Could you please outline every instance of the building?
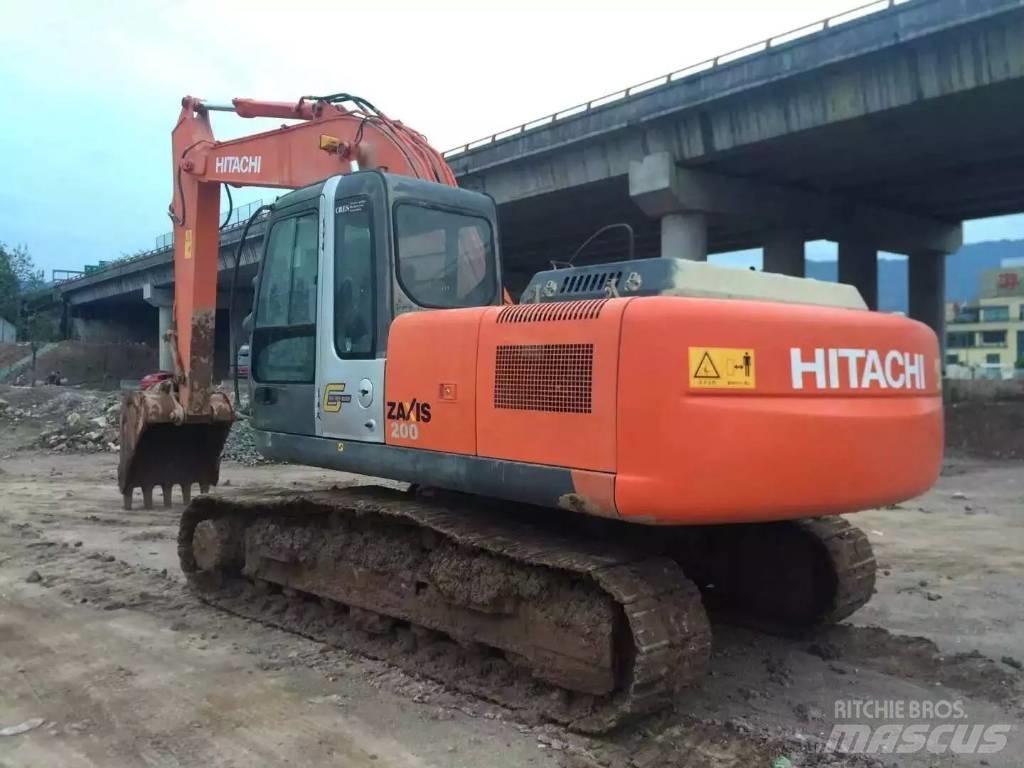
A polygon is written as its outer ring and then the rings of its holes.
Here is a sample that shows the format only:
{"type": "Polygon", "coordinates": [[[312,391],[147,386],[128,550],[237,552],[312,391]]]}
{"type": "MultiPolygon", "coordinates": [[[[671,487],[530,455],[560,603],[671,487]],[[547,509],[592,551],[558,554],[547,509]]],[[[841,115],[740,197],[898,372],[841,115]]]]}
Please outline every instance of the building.
{"type": "MultiPolygon", "coordinates": [[[[968,303],[946,303],[946,353],[947,375],[954,377],[1009,378],[1015,376],[1015,370],[1024,368],[1024,266],[1016,259],[1004,261],[1004,267],[982,272],[979,299],[968,303]]],[[[1024,376],[1024,372],[1018,371],[1016,376],[1024,376]]]]}
{"type": "Polygon", "coordinates": [[[16,329],[14,325],[0,316],[0,343],[15,342],[16,340],[16,329]]]}

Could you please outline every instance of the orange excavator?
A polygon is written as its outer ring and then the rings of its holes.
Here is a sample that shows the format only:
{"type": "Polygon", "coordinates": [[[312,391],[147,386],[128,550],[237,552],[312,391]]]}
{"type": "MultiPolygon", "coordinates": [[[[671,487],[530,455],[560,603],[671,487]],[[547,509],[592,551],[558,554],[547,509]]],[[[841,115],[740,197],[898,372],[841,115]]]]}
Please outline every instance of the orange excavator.
{"type": "Polygon", "coordinates": [[[910,498],[929,488],[940,470],[943,434],[937,338],[925,325],[868,310],[853,287],[724,268],[669,257],[583,263],[539,272],[514,305],[503,290],[496,209],[491,197],[457,187],[451,169],[423,137],[356,96],[337,94],[285,104],[238,99],[225,106],[187,97],[173,133],[174,321],[175,376],[124,401],[119,482],[127,506],[139,488],[148,507],[158,486],[169,506],[173,484],[202,491],[182,513],[178,545],[181,566],[199,597],[232,612],[380,658],[514,707],[529,707],[581,731],[598,732],[667,705],[705,671],[711,643],[708,613],[771,631],[793,632],[844,619],[872,595],[876,565],[866,536],[838,515],[910,498]],[[304,494],[214,495],[222,447],[236,414],[231,399],[212,385],[221,184],[295,188],[269,208],[251,319],[250,420],[260,452],[273,459],[394,480],[304,494]],[[267,132],[220,143],[213,138],[208,115],[215,110],[299,121],[267,132]]]}

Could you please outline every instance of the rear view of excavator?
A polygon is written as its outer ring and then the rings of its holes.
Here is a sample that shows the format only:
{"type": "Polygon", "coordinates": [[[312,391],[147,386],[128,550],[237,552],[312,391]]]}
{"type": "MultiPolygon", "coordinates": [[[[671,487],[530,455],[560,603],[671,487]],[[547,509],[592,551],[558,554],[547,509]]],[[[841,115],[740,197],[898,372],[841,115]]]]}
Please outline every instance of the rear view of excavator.
{"type": "Polygon", "coordinates": [[[149,507],[156,487],[201,490],[182,515],[178,546],[181,565],[199,597],[230,611],[381,658],[512,707],[527,706],[579,730],[597,732],[666,706],[705,671],[711,642],[708,612],[770,631],[797,632],[846,618],[871,598],[876,565],[866,536],[838,515],[910,498],[934,483],[941,461],[942,423],[937,340],[929,328],[904,318],[868,312],[854,288],[665,258],[585,265],[538,272],[516,306],[504,300],[496,208],[489,196],[456,187],[451,171],[421,135],[345,94],[290,105],[236,100],[227,108],[187,98],[174,133],[175,321],[176,377],[128,399],[123,410],[120,485],[127,505],[136,487],[149,507]],[[259,450],[279,460],[390,479],[402,483],[256,498],[210,496],[234,406],[211,382],[220,184],[292,187],[269,211],[251,324],[249,391],[259,450]],[[211,109],[299,120],[297,124],[233,141],[215,142],[208,123],[211,109]]]}

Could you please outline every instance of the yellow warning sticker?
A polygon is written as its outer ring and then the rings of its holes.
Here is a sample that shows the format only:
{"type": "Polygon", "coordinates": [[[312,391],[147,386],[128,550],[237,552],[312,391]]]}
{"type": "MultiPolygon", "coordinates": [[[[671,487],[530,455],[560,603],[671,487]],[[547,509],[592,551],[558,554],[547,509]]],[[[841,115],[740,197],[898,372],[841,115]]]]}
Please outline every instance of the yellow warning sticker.
{"type": "Polygon", "coordinates": [[[754,350],[750,348],[723,348],[689,347],[690,388],[721,389],[755,389],[755,359],[754,350]]]}

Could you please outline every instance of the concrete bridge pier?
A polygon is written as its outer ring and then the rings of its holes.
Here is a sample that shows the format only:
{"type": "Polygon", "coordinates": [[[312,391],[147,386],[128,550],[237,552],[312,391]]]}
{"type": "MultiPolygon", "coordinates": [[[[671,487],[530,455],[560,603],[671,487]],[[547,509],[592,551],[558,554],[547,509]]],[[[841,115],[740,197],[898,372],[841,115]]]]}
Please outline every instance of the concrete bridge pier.
{"type": "Polygon", "coordinates": [[[629,165],[629,187],[630,197],[643,212],[653,218],[660,219],[661,231],[660,256],[667,258],[681,258],[698,261],[707,261],[708,252],[707,211],[699,206],[694,206],[688,198],[673,157],[667,151],[649,155],[638,161],[631,161],[629,165]]]}
{"type": "Polygon", "coordinates": [[[941,351],[944,359],[945,342],[945,282],[946,254],[941,252],[921,251],[908,255],[908,308],[910,317],[926,324],[937,334],[941,351]]]}
{"type": "Polygon", "coordinates": [[[805,242],[803,234],[798,230],[782,230],[771,235],[766,241],[763,248],[763,271],[797,277],[805,277],[805,242]]]}
{"type": "Polygon", "coordinates": [[[661,249],[660,253],[661,257],[681,258],[700,261],[706,261],[708,253],[708,245],[706,216],[699,212],[679,212],[666,214],[661,217],[661,249]]]}
{"type": "Polygon", "coordinates": [[[852,285],[857,288],[869,309],[878,310],[878,271],[877,248],[865,241],[851,240],[841,240],[838,244],[838,282],[852,285]]]}
{"type": "Polygon", "coordinates": [[[171,329],[173,322],[173,289],[155,287],[152,283],[144,283],[143,288],[143,298],[149,304],[156,307],[158,311],[158,318],[157,333],[159,356],[159,370],[174,372],[174,362],[172,348],[166,337],[166,333],[171,329]]]}

